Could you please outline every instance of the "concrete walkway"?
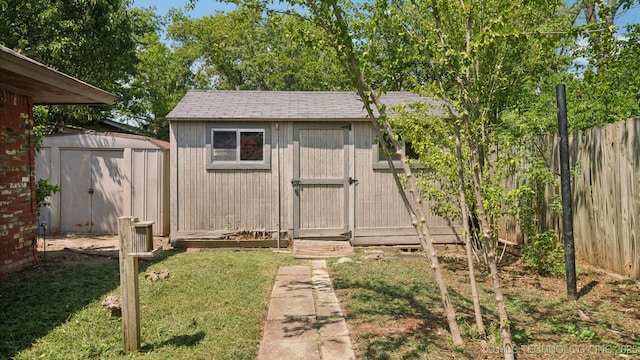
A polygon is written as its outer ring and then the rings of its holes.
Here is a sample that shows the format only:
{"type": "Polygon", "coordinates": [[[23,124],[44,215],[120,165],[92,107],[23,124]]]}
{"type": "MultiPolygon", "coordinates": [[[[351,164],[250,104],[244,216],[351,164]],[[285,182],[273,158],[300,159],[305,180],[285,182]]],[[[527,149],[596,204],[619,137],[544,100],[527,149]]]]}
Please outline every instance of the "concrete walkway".
{"type": "Polygon", "coordinates": [[[355,359],[350,340],[347,326],[328,274],[325,260],[312,261],[312,266],[284,266],[279,269],[271,296],[266,324],[259,350],[258,360],[321,360],[342,360],[355,359]]]}

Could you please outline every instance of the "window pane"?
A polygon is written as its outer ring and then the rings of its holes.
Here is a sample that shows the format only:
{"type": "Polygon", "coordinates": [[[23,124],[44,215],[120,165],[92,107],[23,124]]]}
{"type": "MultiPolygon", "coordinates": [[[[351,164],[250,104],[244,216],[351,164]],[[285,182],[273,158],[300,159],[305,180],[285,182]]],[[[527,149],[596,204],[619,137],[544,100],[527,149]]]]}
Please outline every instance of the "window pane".
{"type": "Polygon", "coordinates": [[[213,145],[212,143],[213,151],[213,161],[237,161],[237,157],[236,130],[214,130],[213,133],[213,145]]]}
{"type": "Polygon", "coordinates": [[[259,161],[263,161],[264,137],[264,132],[240,132],[240,160],[259,161]]]}
{"type": "MultiPolygon", "coordinates": [[[[400,156],[395,152],[393,145],[391,141],[386,134],[384,136],[388,151],[390,152],[392,160],[394,161],[398,161],[400,160],[400,156]]],[[[378,161],[382,162],[386,162],[386,158],[383,149],[383,148],[379,143],[378,148],[378,161]]],[[[400,140],[400,141],[402,145],[402,140],[400,140]]]]}
{"type": "Polygon", "coordinates": [[[413,147],[411,143],[405,143],[405,153],[407,157],[407,158],[417,160],[419,159],[419,156],[413,147]]]}

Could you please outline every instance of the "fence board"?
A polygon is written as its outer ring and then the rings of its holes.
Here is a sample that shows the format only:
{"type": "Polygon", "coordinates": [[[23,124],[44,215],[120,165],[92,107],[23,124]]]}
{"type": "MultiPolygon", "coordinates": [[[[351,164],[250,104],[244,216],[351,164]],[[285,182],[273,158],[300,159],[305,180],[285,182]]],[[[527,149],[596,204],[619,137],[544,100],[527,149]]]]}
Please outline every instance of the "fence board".
{"type": "MultiPolygon", "coordinates": [[[[572,178],[572,202],[574,218],[574,233],[577,256],[592,264],[635,279],[640,279],[640,243],[638,239],[640,204],[639,184],[640,180],[640,119],[635,119],[570,134],[569,145],[570,166],[574,174],[572,178]]],[[[540,138],[542,147],[548,150],[550,168],[555,174],[559,173],[559,138],[554,135],[540,138]]],[[[562,234],[561,223],[556,215],[547,208],[544,213],[538,214],[543,228],[551,228],[562,234]]],[[[559,195],[559,186],[548,186],[545,190],[545,199],[559,195]]]]}

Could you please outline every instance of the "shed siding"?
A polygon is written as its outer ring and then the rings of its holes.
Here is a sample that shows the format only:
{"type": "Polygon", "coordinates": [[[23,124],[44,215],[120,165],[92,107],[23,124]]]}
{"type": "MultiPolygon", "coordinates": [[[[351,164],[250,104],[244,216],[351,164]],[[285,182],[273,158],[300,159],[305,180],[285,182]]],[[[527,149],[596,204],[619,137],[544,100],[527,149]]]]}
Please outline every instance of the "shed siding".
{"type": "Polygon", "coordinates": [[[390,171],[386,170],[374,170],[372,149],[373,141],[373,134],[370,123],[356,123],[353,127],[355,142],[355,175],[358,183],[355,189],[355,229],[364,228],[412,227],[410,217],[401,199],[390,171]]]}
{"type": "Polygon", "coordinates": [[[50,183],[61,185],[63,191],[51,197],[51,207],[41,210],[40,219],[48,222],[50,233],[70,232],[113,233],[117,231],[116,218],[120,216],[135,216],[142,220],[154,222],[153,230],[155,235],[163,236],[169,234],[169,177],[168,154],[166,147],[162,142],[145,138],[119,134],[97,133],[86,133],[82,134],[58,134],[45,137],[42,150],[36,158],[36,178],[50,179],[50,183]],[[88,188],[95,188],[94,193],[89,200],[87,192],[88,188]],[[90,220],[76,221],[81,217],[91,213],[90,220]],[[90,205],[90,209],[82,208],[90,205]],[[108,159],[103,157],[109,154],[108,159]]]}
{"type": "Polygon", "coordinates": [[[174,179],[176,191],[176,231],[225,230],[274,231],[278,229],[278,173],[276,145],[278,132],[272,129],[271,165],[270,169],[250,170],[238,170],[230,169],[206,170],[206,164],[209,156],[205,145],[207,124],[203,122],[191,122],[187,123],[172,123],[172,133],[176,141],[171,143],[176,153],[178,176],[174,179]]]}
{"type": "MultiPolygon", "coordinates": [[[[294,222],[294,193],[291,181],[294,177],[294,122],[271,122],[271,157],[269,169],[206,169],[210,154],[206,144],[207,129],[212,125],[204,121],[196,122],[171,122],[171,145],[172,167],[178,171],[172,175],[172,233],[207,231],[292,231],[294,222]]],[[[415,237],[408,213],[397,190],[393,178],[388,170],[374,169],[372,148],[373,138],[370,124],[366,122],[352,124],[353,151],[346,151],[352,168],[351,172],[359,182],[351,188],[354,192],[354,213],[352,222],[355,236],[380,237],[394,235],[407,237],[401,243],[418,242],[410,237],[415,237]]],[[[342,160],[328,164],[317,161],[328,149],[310,146],[301,155],[301,163],[313,166],[301,168],[310,177],[323,177],[327,174],[343,176],[342,160]]],[[[316,215],[318,208],[301,208],[307,226],[321,228],[329,224],[342,223],[345,214],[340,212],[333,213],[336,219],[322,218],[316,215]]],[[[431,215],[427,220],[438,240],[449,241],[455,231],[448,220],[431,215]]],[[[311,203],[321,204],[325,201],[342,201],[342,190],[332,199],[324,192],[323,199],[311,203]]],[[[315,137],[322,136],[323,130],[315,130],[303,136],[310,136],[307,143],[312,145],[315,137]]],[[[305,189],[307,196],[314,196],[313,187],[305,189]]],[[[231,125],[235,123],[216,121],[221,125],[231,125]]]]}
{"type": "MultiPolygon", "coordinates": [[[[360,245],[391,244],[418,244],[417,236],[411,222],[409,214],[396,187],[395,182],[389,170],[373,169],[374,154],[372,148],[374,137],[370,123],[355,123],[353,127],[355,142],[355,177],[358,181],[355,190],[355,219],[354,232],[356,237],[366,237],[355,242],[360,245]]],[[[433,215],[428,215],[427,220],[433,240],[440,243],[460,242],[459,231],[460,226],[445,218],[433,215]]]]}
{"type": "Polygon", "coordinates": [[[294,217],[293,210],[294,204],[293,189],[291,181],[294,177],[294,169],[293,165],[294,161],[293,141],[294,127],[292,122],[279,122],[277,134],[279,138],[278,149],[279,159],[276,159],[279,165],[280,183],[280,206],[281,230],[285,230],[292,233],[293,229],[294,217]]]}
{"type": "Polygon", "coordinates": [[[168,159],[165,151],[148,149],[131,149],[131,201],[130,201],[131,213],[140,219],[147,221],[154,221],[154,232],[157,234],[169,234],[168,207],[168,159]]]}

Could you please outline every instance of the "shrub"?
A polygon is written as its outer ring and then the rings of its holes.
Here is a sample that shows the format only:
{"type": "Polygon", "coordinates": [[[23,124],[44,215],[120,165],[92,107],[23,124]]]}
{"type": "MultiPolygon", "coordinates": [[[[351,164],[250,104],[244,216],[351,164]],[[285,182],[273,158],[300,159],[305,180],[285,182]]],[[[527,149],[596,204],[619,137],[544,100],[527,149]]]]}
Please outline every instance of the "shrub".
{"type": "Polygon", "coordinates": [[[564,276],[565,272],[564,255],[564,251],[562,243],[558,239],[557,234],[552,229],[547,231],[534,235],[531,243],[525,246],[522,252],[522,258],[529,266],[533,267],[538,274],[543,275],[564,276]]]}
{"type": "Polygon", "coordinates": [[[50,204],[48,198],[52,195],[61,191],[60,185],[54,185],[50,183],[48,179],[39,179],[36,184],[36,198],[37,212],[39,217],[40,209],[43,206],[49,206],[50,204]]]}

